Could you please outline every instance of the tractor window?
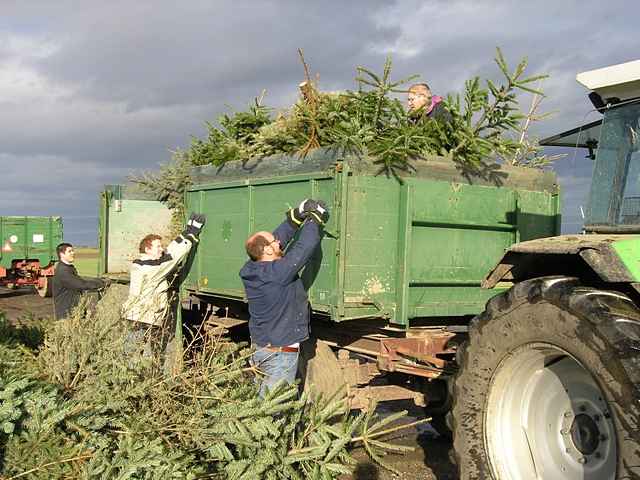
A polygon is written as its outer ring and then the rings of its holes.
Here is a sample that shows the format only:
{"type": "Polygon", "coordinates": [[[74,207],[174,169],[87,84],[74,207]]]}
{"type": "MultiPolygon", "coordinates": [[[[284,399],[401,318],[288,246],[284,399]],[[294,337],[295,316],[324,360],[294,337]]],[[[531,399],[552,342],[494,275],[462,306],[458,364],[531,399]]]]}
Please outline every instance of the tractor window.
{"type": "Polygon", "coordinates": [[[640,225],[640,103],[633,103],[611,109],[606,112],[602,125],[592,182],[587,223],[591,225],[640,225]]]}

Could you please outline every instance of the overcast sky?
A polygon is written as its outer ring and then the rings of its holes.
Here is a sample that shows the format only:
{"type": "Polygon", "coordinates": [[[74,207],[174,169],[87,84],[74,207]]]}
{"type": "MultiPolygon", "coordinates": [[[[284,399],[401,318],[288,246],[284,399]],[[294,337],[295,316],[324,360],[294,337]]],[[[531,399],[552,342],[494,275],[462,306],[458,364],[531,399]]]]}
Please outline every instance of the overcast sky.
{"type": "MultiPolygon", "coordinates": [[[[437,94],[460,92],[464,80],[475,75],[498,77],[493,60],[495,46],[501,46],[511,64],[526,55],[531,73],[548,73],[551,77],[543,87],[548,96],[543,109],[558,112],[553,119],[536,126],[536,133],[544,137],[599,118],[592,112],[583,88],[574,81],[577,72],[640,58],[640,37],[637,33],[640,3],[627,1],[388,1],[162,1],[66,1],[2,0],[0,20],[0,215],[62,215],[67,240],[77,244],[96,245],[98,194],[103,184],[123,182],[132,171],[152,170],[170,159],[170,150],[188,146],[191,135],[203,135],[205,121],[215,120],[219,114],[241,108],[266,88],[266,104],[283,108],[294,100],[302,72],[295,49],[302,47],[312,70],[320,75],[320,88],[330,90],[353,88],[356,65],[380,70],[386,56],[392,54],[396,78],[419,72],[437,94]]],[[[565,231],[580,229],[579,207],[587,195],[591,164],[581,152],[571,154],[556,167],[564,190],[565,231]]]]}

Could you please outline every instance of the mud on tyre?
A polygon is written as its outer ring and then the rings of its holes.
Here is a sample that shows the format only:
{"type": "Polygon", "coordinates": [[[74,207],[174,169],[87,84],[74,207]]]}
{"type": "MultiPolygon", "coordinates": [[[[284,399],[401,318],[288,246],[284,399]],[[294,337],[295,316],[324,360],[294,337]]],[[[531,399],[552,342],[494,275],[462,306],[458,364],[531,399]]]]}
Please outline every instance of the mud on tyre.
{"type": "Polygon", "coordinates": [[[456,379],[453,412],[454,446],[461,479],[572,479],[597,480],[640,479],[639,396],[637,386],[640,379],[640,312],[625,294],[581,286],[576,278],[547,277],[523,282],[488,302],[485,312],[472,321],[468,342],[458,352],[459,372],[456,379]]]}

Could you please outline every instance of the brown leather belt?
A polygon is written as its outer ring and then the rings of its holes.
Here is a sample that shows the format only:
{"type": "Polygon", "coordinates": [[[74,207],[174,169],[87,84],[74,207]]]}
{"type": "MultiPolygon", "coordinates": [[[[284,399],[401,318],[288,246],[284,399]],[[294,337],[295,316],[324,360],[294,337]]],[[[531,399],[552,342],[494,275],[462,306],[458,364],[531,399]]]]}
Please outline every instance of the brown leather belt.
{"type": "Polygon", "coordinates": [[[299,348],[297,347],[283,346],[279,347],[271,346],[267,346],[263,347],[256,347],[256,349],[261,349],[261,348],[274,352],[280,352],[295,353],[299,352],[299,348]]]}

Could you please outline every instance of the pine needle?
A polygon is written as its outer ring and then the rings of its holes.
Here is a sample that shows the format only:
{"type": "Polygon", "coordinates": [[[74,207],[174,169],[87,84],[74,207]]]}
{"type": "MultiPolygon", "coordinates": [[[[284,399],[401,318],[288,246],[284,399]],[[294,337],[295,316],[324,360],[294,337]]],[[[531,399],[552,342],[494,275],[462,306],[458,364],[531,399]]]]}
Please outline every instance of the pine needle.
{"type": "Polygon", "coordinates": [[[7,478],[6,480],[14,480],[28,475],[37,471],[46,469],[46,468],[54,465],[66,463],[86,459],[91,458],[93,454],[86,454],[77,456],[70,458],[46,463],[38,466],[39,467],[32,468],[21,473],[7,478]]]}

